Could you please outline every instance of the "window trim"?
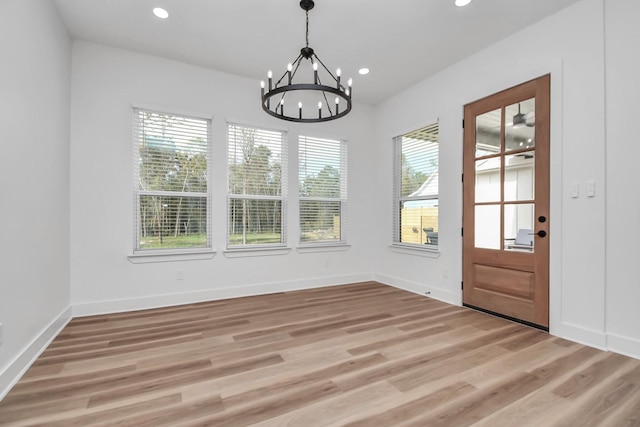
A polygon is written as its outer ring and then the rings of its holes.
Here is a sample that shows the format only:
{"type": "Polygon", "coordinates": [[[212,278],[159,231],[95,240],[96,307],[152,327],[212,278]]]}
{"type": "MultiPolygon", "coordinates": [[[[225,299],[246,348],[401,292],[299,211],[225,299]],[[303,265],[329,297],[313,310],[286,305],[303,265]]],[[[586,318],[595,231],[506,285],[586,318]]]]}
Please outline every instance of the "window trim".
{"type": "Polygon", "coordinates": [[[348,214],[347,208],[348,204],[348,144],[347,140],[343,138],[315,137],[308,135],[298,134],[298,188],[301,184],[300,178],[300,146],[302,142],[302,138],[316,139],[335,142],[339,143],[340,147],[340,195],[338,198],[322,197],[314,197],[300,196],[298,191],[298,239],[297,248],[299,253],[308,253],[313,252],[316,247],[318,251],[345,250],[349,248],[347,228],[348,214]],[[301,201],[334,202],[340,203],[340,240],[306,241],[301,241],[302,233],[300,211],[301,201]]]}
{"type": "MultiPolygon", "coordinates": [[[[438,200],[438,207],[440,198],[440,186],[438,185],[438,195],[416,196],[412,197],[406,196],[401,196],[402,176],[402,138],[416,131],[409,131],[396,136],[392,140],[393,160],[392,223],[392,242],[390,247],[393,252],[435,258],[439,257],[440,249],[440,245],[411,243],[403,242],[400,241],[401,233],[400,204],[409,201],[417,201],[438,200]]],[[[415,130],[420,130],[434,126],[438,126],[438,134],[439,132],[439,122],[437,119],[434,123],[423,126],[415,130]]],[[[439,172],[440,141],[438,137],[438,170],[439,172]]],[[[438,208],[438,224],[440,220],[440,211],[438,208]]]]}
{"type": "Polygon", "coordinates": [[[351,247],[351,244],[347,243],[334,243],[328,242],[326,243],[321,243],[310,245],[300,245],[296,247],[296,251],[301,254],[313,253],[328,252],[348,251],[351,247]]]}
{"type": "Polygon", "coordinates": [[[400,243],[394,243],[388,246],[393,252],[411,255],[433,258],[438,258],[440,255],[440,248],[432,245],[423,245],[400,243]]]}
{"type": "Polygon", "coordinates": [[[288,178],[288,130],[248,124],[241,121],[233,121],[227,120],[226,127],[226,156],[225,160],[226,166],[226,216],[225,249],[222,253],[228,258],[232,258],[286,254],[291,250],[287,242],[287,215],[288,205],[287,200],[288,178]],[[229,186],[230,180],[229,171],[231,166],[229,160],[231,144],[230,131],[231,126],[250,128],[263,131],[280,133],[281,139],[280,155],[281,169],[281,181],[280,196],[241,194],[231,193],[229,186]],[[230,245],[230,209],[232,200],[281,201],[281,222],[280,227],[281,241],[276,243],[237,245],[230,245]]]}
{"type": "Polygon", "coordinates": [[[250,247],[243,247],[224,250],[223,253],[226,258],[240,258],[249,257],[272,256],[285,255],[290,254],[291,248],[285,245],[279,246],[274,246],[257,245],[250,247]]]}
{"type": "Polygon", "coordinates": [[[169,112],[167,108],[138,103],[131,104],[133,142],[132,147],[133,153],[132,157],[133,165],[133,219],[134,239],[132,252],[126,257],[133,263],[158,262],[180,260],[211,259],[217,254],[213,248],[212,223],[212,190],[213,130],[213,115],[181,111],[177,109],[170,109],[175,112],[169,112]],[[139,159],[140,153],[136,130],[139,110],[169,116],[188,118],[205,121],[207,126],[207,146],[206,151],[207,169],[206,173],[207,181],[207,192],[183,192],[161,191],[139,190],[137,183],[139,176],[139,159]],[[185,248],[159,248],[139,249],[140,235],[140,197],[144,195],[178,197],[204,197],[206,201],[206,246],[185,248]]]}
{"type": "Polygon", "coordinates": [[[128,255],[127,257],[130,262],[135,264],[165,262],[182,261],[205,260],[214,258],[217,253],[215,250],[208,248],[196,251],[197,247],[192,250],[181,250],[181,252],[169,251],[162,249],[157,250],[163,252],[145,253],[133,253],[128,255]]]}

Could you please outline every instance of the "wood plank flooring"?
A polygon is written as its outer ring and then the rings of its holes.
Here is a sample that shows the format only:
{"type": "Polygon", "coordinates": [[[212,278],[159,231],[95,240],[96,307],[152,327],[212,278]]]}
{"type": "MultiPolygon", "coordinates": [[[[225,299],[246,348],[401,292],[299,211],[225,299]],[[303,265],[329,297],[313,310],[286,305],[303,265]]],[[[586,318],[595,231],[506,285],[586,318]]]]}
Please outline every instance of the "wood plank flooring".
{"type": "Polygon", "coordinates": [[[509,321],[443,303],[374,282],[227,300],[126,313],[73,319],[0,404],[0,426],[305,426],[640,426],[640,361],[582,346],[509,321]]]}

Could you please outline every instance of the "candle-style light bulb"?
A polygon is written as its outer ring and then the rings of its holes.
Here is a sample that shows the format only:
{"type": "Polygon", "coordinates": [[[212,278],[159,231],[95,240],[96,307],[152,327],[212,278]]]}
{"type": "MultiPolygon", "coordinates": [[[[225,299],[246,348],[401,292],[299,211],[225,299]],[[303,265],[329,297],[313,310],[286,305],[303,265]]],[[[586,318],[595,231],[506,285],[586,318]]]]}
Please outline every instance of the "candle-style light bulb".
{"type": "Polygon", "coordinates": [[[291,85],[292,81],[292,65],[290,62],[287,66],[288,82],[289,85],[291,85]]]}
{"type": "Polygon", "coordinates": [[[280,103],[280,114],[283,115],[284,105],[284,98],[281,98],[280,103]]]}
{"type": "Polygon", "coordinates": [[[322,118],[322,102],[318,102],[318,118],[322,118]]]}
{"type": "Polygon", "coordinates": [[[303,108],[302,107],[302,102],[299,102],[298,105],[299,109],[303,108]]]}
{"type": "Polygon", "coordinates": [[[272,89],[272,72],[270,69],[268,72],[268,90],[271,91],[272,89]]]}
{"type": "Polygon", "coordinates": [[[298,102],[299,114],[299,118],[302,119],[302,102],[298,102]]]}
{"type": "Polygon", "coordinates": [[[314,63],[313,64],[313,70],[316,71],[318,70],[318,63],[316,62],[314,63]]]}
{"type": "Polygon", "coordinates": [[[316,62],[313,63],[314,77],[314,84],[317,84],[318,82],[318,63],[316,62]]]}
{"type": "Polygon", "coordinates": [[[348,86],[351,87],[352,87],[353,80],[351,79],[353,78],[349,78],[348,82],[348,86]]]}
{"type": "Polygon", "coordinates": [[[337,78],[336,79],[337,85],[337,89],[340,90],[341,73],[341,69],[339,67],[336,71],[337,78]]]}
{"type": "Polygon", "coordinates": [[[349,78],[348,83],[349,89],[347,91],[347,95],[350,96],[352,95],[352,82],[353,84],[352,78],[349,78]]]}
{"type": "Polygon", "coordinates": [[[267,75],[268,75],[269,80],[271,77],[272,79],[272,72],[273,71],[269,70],[267,75]]]}
{"type": "Polygon", "coordinates": [[[340,114],[339,113],[339,103],[340,101],[339,97],[337,97],[335,98],[336,110],[336,115],[340,114]]]}
{"type": "Polygon", "coordinates": [[[260,83],[261,88],[264,89],[265,87],[265,83],[263,79],[260,83]]]}
{"type": "Polygon", "coordinates": [[[341,75],[341,70],[339,67],[336,72],[336,74],[339,78],[341,75]]]}

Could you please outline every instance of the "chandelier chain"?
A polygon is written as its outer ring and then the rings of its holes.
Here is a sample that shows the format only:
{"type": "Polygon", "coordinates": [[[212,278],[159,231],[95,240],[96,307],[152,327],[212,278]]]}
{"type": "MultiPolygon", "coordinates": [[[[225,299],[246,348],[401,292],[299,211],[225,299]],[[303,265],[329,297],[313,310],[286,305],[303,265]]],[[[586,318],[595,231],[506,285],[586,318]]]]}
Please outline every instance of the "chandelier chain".
{"type": "Polygon", "coordinates": [[[306,10],[306,46],[308,49],[309,45],[309,12],[310,11],[306,10]]]}

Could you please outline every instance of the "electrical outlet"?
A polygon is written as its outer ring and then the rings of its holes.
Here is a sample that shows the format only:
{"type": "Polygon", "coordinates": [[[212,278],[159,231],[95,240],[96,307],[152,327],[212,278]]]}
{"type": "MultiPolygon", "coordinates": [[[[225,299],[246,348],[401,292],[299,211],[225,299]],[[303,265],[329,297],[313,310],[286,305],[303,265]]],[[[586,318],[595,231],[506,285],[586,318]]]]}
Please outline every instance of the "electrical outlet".
{"type": "Polygon", "coordinates": [[[183,280],[184,276],[184,272],[181,270],[177,270],[176,273],[176,280],[183,280]]]}

